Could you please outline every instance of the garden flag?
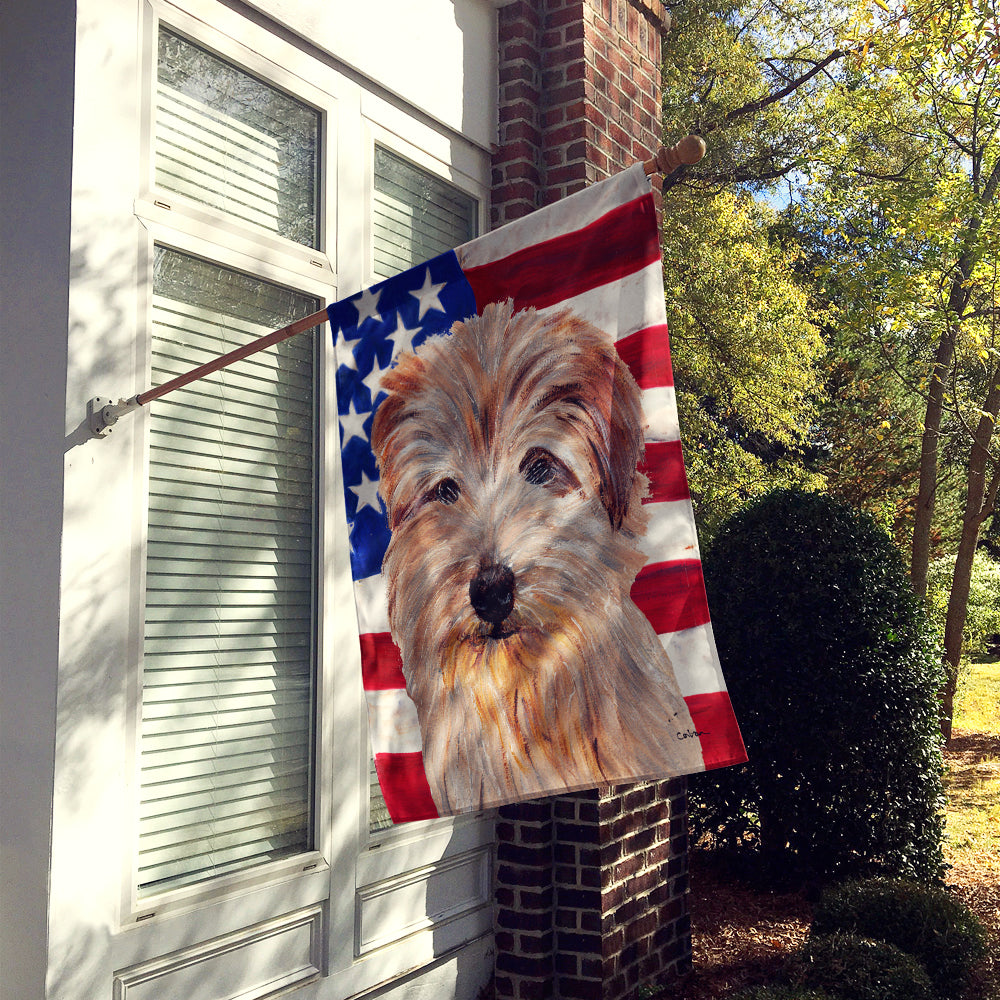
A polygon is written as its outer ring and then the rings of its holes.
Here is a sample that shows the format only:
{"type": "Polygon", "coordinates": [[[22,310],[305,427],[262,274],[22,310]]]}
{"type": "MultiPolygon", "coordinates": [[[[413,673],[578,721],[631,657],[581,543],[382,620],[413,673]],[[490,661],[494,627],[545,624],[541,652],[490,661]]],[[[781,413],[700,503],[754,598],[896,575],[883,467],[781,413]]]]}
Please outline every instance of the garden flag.
{"type": "Polygon", "coordinates": [[[745,752],[720,669],[710,622],[678,429],[664,305],[658,231],[650,185],[640,165],[328,307],[335,346],[343,476],[365,688],[377,776],[394,822],[446,815],[606,783],[683,774],[742,762],[745,752]]]}

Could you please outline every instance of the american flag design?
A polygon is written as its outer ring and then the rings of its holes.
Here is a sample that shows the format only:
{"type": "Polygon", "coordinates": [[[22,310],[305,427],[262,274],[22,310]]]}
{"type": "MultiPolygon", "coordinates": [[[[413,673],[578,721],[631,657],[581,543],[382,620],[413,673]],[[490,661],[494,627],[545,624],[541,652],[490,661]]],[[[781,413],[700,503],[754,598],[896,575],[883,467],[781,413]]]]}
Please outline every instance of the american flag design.
{"type": "Polygon", "coordinates": [[[513,299],[515,311],[531,306],[542,312],[567,307],[610,335],[641,390],[645,424],[645,456],[639,467],[650,480],[649,525],[641,547],[648,560],[637,576],[630,596],[652,624],[672,663],[700,742],[706,770],[742,762],[746,755],[719,664],[705,593],[691,501],[682,456],[666,322],[658,228],[648,180],[640,165],[333,304],[327,308],[336,349],[338,406],[343,476],[363,675],[372,744],[380,786],[394,823],[438,816],[424,773],[417,711],[406,693],[400,655],[389,633],[386,587],[380,571],[390,534],[370,440],[374,413],[382,398],[380,379],[401,352],[418,349],[427,338],[448,333],[453,323],[480,312],[488,303],[513,299]]]}

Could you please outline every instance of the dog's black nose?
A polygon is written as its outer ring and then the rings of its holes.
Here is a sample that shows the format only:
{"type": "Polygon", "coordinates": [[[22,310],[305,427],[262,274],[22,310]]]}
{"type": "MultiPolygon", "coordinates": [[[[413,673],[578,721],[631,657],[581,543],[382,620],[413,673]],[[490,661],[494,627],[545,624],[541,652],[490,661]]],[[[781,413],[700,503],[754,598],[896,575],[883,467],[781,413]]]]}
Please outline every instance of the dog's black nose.
{"type": "Polygon", "coordinates": [[[470,584],[469,593],[471,603],[480,620],[496,625],[502,623],[511,613],[514,600],[514,576],[509,567],[502,565],[493,565],[483,568],[470,584]]]}

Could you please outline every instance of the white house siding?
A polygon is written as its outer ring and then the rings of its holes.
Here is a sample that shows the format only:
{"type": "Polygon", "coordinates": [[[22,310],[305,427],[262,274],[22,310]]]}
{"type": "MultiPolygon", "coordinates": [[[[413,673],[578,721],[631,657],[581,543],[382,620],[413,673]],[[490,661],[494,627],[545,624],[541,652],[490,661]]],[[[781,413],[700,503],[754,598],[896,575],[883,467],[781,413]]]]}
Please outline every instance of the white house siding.
{"type": "Polygon", "coordinates": [[[72,147],[74,18],[71,6],[56,0],[41,0],[37,3],[0,5],[0,235],[0,616],[0,985],[3,997],[41,997],[45,972],[49,833],[52,807],[59,598],[59,540],[62,526],[67,307],[69,263],[70,173],[72,147]]]}
{"type": "Polygon", "coordinates": [[[373,0],[364,4],[365,16],[359,16],[357,0],[250,0],[254,5],[391,93],[487,150],[496,140],[497,91],[494,66],[495,10],[501,3],[436,0],[417,2],[401,0],[373,0]]]}
{"type": "Polygon", "coordinates": [[[2,994],[24,1000],[214,1000],[268,997],[302,983],[295,996],[332,1000],[358,995],[473,997],[491,969],[489,818],[424,826],[369,839],[360,792],[367,779],[356,632],[337,525],[340,500],[333,482],[325,493],[324,625],[318,850],[225,886],[172,895],[164,905],[137,901],[131,892],[134,822],[137,665],[140,657],[145,416],[130,413],[102,440],[90,438],[85,405],[93,396],[126,397],[146,387],[151,239],[199,247],[196,224],[180,224],[152,197],[144,142],[153,28],[159,16],[239,62],[243,56],[272,67],[327,112],[330,210],[323,223],[337,236],[304,279],[301,253],[273,243],[251,247],[236,234],[218,254],[229,267],[249,262],[323,300],[349,294],[370,279],[364,194],[375,140],[479,197],[487,218],[488,146],[495,132],[495,11],[486,0],[429,3],[263,2],[242,9],[210,0],[79,0],[75,11],[61,0],[38,0],[2,8],[3,105],[2,436],[2,674],[0,748],[2,994]]]}

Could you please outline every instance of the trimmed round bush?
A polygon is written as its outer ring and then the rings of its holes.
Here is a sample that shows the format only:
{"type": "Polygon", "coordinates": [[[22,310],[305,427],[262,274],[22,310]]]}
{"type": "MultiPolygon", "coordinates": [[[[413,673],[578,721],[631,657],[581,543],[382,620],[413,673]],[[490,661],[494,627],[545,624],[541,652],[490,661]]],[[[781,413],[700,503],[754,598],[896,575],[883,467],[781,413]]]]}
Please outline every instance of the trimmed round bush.
{"type": "Polygon", "coordinates": [[[810,938],[799,957],[793,974],[803,987],[820,988],[842,1000],[934,1000],[934,992],[928,974],[918,960],[890,944],[849,934],[836,934],[810,938]]]}
{"type": "Polygon", "coordinates": [[[777,490],[739,512],[722,527],[705,555],[704,570],[720,657],[750,760],[746,765],[695,776],[690,783],[694,834],[712,834],[718,846],[748,850],[754,869],[821,880],[883,873],[931,881],[943,874],[943,785],[937,693],[944,678],[939,653],[921,601],[915,596],[893,541],[870,517],[831,497],[795,490],[777,490]]]}
{"type": "Polygon", "coordinates": [[[890,943],[919,960],[927,971],[938,994],[943,997],[960,998],[974,966],[987,955],[987,938],[982,924],[968,908],[942,888],[925,886],[901,879],[872,879],[827,888],[816,906],[812,931],[814,935],[848,932],[890,943]]]}

